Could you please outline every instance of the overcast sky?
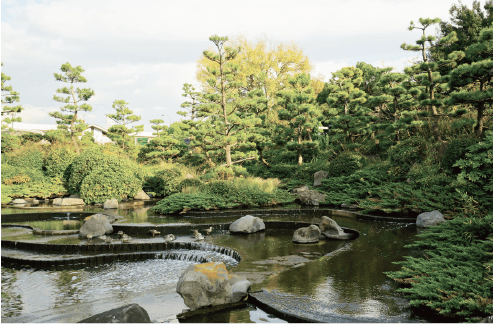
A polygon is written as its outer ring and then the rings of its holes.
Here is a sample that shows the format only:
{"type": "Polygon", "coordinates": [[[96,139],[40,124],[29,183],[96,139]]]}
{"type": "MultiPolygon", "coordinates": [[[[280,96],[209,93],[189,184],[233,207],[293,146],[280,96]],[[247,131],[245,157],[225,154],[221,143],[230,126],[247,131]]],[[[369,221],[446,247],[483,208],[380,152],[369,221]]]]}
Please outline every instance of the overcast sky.
{"type": "MultiPolygon", "coordinates": [[[[184,83],[196,84],[195,78],[196,62],[203,51],[213,44],[207,39],[213,34],[232,37],[243,34],[253,41],[265,35],[274,42],[296,42],[315,65],[314,74],[323,74],[326,82],[332,73],[345,66],[352,66],[361,61],[380,66],[391,66],[401,71],[418,54],[400,49],[402,42],[414,43],[421,35],[419,30],[408,31],[410,20],[418,21],[420,17],[450,21],[449,8],[459,0],[343,0],[299,1],[278,0],[224,1],[189,1],[63,0],[45,1],[1,0],[1,50],[2,72],[12,77],[10,85],[22,95],[20,103],[25,109],[19,116],[27,123],[55,124],[55,119],[47,115],[62,106],[52,99],[56,89],[65,85],[55,81],[53,73],[60,72],[61,65],[66,62],[85,69],[84,75],[88,81],[79,87],[90,87],[96,93],[88,102],[94,110],[82,114],[87,123],[106,126],[105,114],[115,113],[112,104],[114,100],[125,100],[134,113],[141,116],[146,131],[151,131],[149,120],[159,118],[167,123],[181,120],[181,116],[176,114],[184,100],[182,88],[184,83]]],[[[473,0],[461,0],[470,8],[473,0]]],[[[435,29],[431,28],[430,33],[435,34],[435,29]]]]}

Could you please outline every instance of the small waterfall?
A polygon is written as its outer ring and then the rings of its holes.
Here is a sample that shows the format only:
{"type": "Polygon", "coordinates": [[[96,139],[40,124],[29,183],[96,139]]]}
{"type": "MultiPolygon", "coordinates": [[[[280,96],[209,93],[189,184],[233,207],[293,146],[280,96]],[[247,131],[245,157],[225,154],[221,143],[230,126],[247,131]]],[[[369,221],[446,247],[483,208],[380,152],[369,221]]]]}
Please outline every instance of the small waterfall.
{"type": "Polygon", "coordinates": [[[194,245],[193,242],[191,246],[190,244],[190,249],[182,249],[165,251],[161,253],[156,253],[155,258],[160,259],[169,259],[183,261],[188,261],[200,263],[219,262],[223,262],[229,265],[234,266],[238,264],[237,260],[231,256],[226,255],[217,251],[199,249],[200,245],[194,245]]]}

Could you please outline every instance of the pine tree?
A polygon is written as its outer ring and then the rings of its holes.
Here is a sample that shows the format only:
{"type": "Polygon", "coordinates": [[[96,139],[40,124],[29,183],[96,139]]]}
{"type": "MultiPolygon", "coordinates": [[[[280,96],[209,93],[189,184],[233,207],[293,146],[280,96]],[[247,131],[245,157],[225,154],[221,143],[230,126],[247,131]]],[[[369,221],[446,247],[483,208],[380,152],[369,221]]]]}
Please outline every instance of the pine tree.
{"type": "Polygon", "coordinates": [[[77,141],[77,136],[80,136],[87,127],[84,121],[78,118],[78,112],[85,111],[92,111],[92,107],[86,103],[84,103],[78,106],[79,101],[86,102],[94,95],[94,91],[89,88],[81,88],[74,89],[74,83],[85,83],[87,82],[86,78],[81,75],[84,70],[79,66],[73,67],[67,62],[61,66],[62,74],[54,73],[55,79],[62,82],[69,83],[71,87],[65,87],[57,89],[56,92],[59,93],[69,95],[65,98],[54,95],[53,99],[58,102],[66,103],[66,105],[60,108],[61,112],[53,112],[48,115],[57,119],[58,128],[63,129],[68,129],[77,154],[80,155],[80,150],[77,141]],[[67,115],[63,113],[67,111],[67,115]]]}
{"type": "Polygon", "coordinates": [[[415,120],[413,116],[416,116],[414,108],[417,104],[416,96],[420,94],[420,90],[416,87],[410,88],[409,83],[410,76],[402,73],[393,72],[382,76],[379,81],[375,86],[375,95],[368,98],[369,104],[378,109],[380,123],[376,125],[376,129],[387,129],[385,137],[391,134],[396,134],[396,140],[400,140],[399,133],[404,131],[414,126],[421,126],[422,122],[415,120]]]}
{"type": "Polygon", "coordinates": [[[366,102],[366,93],[358,87],[363,83],[363,71],[354,67],[346,67],[334,73],[327,87],[328,96],[326,100],[329,108],[324,111],[325,120],[323,124],[330,127],[333,134],[332,139],[340,142],[348,138],[353,145],[356,139],[362,135],[370,134],[372,132],[370,126],[375,117],[371,115],[372,111],[362,105],[366,102]]]}
{"type": "Polygon", "coordinates": [[[455,67],[458,63],[455,61],[461,60],[464,56],[463,51],[455,51],[447,55],[447,57],[438,61],[431,61],[429,55],[429,51],[439,47],[446,47],[458,41],[455,31],[437,41],[435,36],[426,36],[426,29],[431,26],[441,22],[439,18],[432,19],[428,18],[424,19],[420,18],[421,27],[417,27],[412,20],[408,30],[420,29],[423,33],[422,37],[416,41],[416,45],[410,45],[403,43],[400,47],[405,50],[421,52],[422,62],[406,68],[405,72],[414,78],[418,86],[425,86],[427,91],[423,91],[418,98],[421,106],[426,106],[433,117],[432,128],[432,132],[436,140],[441,140],[441,135],[438,129],[438,123],[441,112],[440,110],[444,103],[445,96],[441,95],[442,89],[446,81],[437,70],[444,67],[455,67]],[[429,45],[426,45],[427,41],[429,45]]]}
{"type": "Polygon", "coordinates": [[[237,162],[233,162],[233,158],[239,158],[243,160],[252,157],[247,157],[238,149],[233,157],[232,150],[236,148],[255,145],[248,141],[247,131],[261,121],[252,114],[246,114],[246,107],[244,101],[239,95],[238,90],[241,84],[235,80],[235,75],[239,68],[238,64],[234,64],[230,62],[239,54],[240,48],[232,48],[224,45],[229,38],[215,35],[209,38],[215,45],[218,51],[215,53],[208,51],[204,51],[203,54],[206,58],[215,64],[211,67],[207,67],[209,77],[207,81],[212,91],[203,95],[203,103],[198,107],[198,117],[205,117],[212,128],[208,130],[204,129],[205,124],[199,129],[191,130],[196,137],[196,141],[205,141],[205,144],[224,150],[226,161],[228,167],[237,162]]]}
{"type": "Polygon", "coordinates": [[[297,152],[298,160],[298,165],[302,165],[303,161],[302,153],[307,150],[317,148],[318,142],[312,140],[312,131],[317,130],[320,123],[319,118],[321,113],[316,103],[309,74],[301,74],[289,80],[290,89],[279,91],[277,95],[279,99],[278,103],[282,108],[278,110],[279,119],[287,121],[288,126],[282,134],[284,141],[286,141],[286,149],[297,152]]]}
{"type": "Polygon", "coordinates": [[[158,139],[163,132],[167,129],[167,126],[161,124],[164,124],[164,121],[161,119],[154,119],[149,121],[151,122],[149,123],[154,124],[150,127],[156,131],[157,132],[152,134],[155,135],[159,136],[158,137],[158,139]]]}
{"type": "MultiPolygon", "coordinates": [[[[20,105],[14,106],[3,106],[6,105],[10,105],[16,102],[20,101],[19,93],[13,90],[11,85],[6,87],[5,82],[11,80],[11,77],[6,75],[2,71],[1,76],[1,85],[2,97],[1,101],[2,105],[2,109],[1,116],[7,115],[11,116],[2,120],[2,124],[1,128],[2,130],[8,127],[8,124],[12,124],[13,129],[13,122],[21,122],[21,117],[14,117],[17,113],[21,112],[24,108],[20,105]]],[[[3,63],[0,64],[3,66],[3,63]]]]}
{"type": "Polygon", "coordinates": [[[493,110],[491,109],[493,98],[493,26],[482,30],[478,39],[477,43],[470,45],[466,50],[466,57],[473,63],[460,65],[450,72],[448,85],[453,91],[448,102],[451,105],[462,103],[472,105],[477,111],[477,120],[475,128],[476,134],[480,136],[483,134],[485,116],[492,116],[493,110]]]}
{"type": "Polygon", "coordinates": [[[108,137],[122,146],[122,148],[128,147],[133,144],[129,137],[130,133],[138,132],[142,132],[144,128],[144,125],[134,126],[131,128],[127,128],[128,125],[141,120],[141,116],[133,115],[133,111],[128,108],[128,103],[123,100],[115,100],[112,106],[117,112],[114,114],[109,114],[108,117],[118,124],[113,126],[109,128],[108,133],[108,137]]]}

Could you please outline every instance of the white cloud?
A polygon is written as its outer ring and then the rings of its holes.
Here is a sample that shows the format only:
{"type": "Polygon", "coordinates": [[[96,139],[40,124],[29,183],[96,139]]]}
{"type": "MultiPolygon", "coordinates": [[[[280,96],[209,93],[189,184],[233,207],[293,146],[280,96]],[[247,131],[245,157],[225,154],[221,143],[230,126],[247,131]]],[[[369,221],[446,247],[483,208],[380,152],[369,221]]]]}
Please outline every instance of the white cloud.
{"type": "Polygon", "coordinates": [[[142,92],[143,91],[139,89],[135,89],[133,92],[134,95],[140,95],[142,92]]]}

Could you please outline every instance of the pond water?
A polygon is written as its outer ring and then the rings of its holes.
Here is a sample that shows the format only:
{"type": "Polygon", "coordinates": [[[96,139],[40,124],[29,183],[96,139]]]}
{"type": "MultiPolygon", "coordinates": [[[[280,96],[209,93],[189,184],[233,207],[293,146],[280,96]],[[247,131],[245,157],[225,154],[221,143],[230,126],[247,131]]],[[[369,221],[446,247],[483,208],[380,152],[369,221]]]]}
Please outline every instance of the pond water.
{"type": "MultiPolygon", "coordinates": [[[[415,224],[364,220],[332,216],[340,226],[356,229],[362,234],[355,241],[334,241],[326,240],[313,244],[293,244],[292,239],[293,230],[273,230],[247,235],[231,235],[225,231],[219,231],[208,237],[205,242],[234,249],[242,256],[242,262],[227,262],[226,256],[219,256],[233,273],[246,276],[253,284],[252,291],[263,289],[266,293],[289,309],[305,305],[323,321],[332,318],[351,322],[413,322],[422,320],[414,316],[408,308],[408,302],[395,291],[397,287],[383,272],[399,270],[399,266],[391,262],[402,260],[412,252],[403,247],[416,239],[417,230],[415,224]]],[[[176,315],[186,308],[181,297],[175,292],[176,284],[181,273],[194,262],[158,259],[138,262],[122,262],[96,267],[66,271],[15,270],[2,267],[2,322],[75,322],[95,314],[130,303],[137,303],[146,309],[154,322],[165,322],[176,321],[176,315]]],[[[119,214],[125,218],[118,223],[161,224],[185,223],[198,224],[232,222],[241,216],[218,212],[210,216],[191,217],[173,216],[159,217],[148,212],[146,207],[133,210],[118,210],[119,214]]],[[[247,305],[244,309],[226,311],[193,319],[202,322],[281,322],[281,319],[265,312],[253,305],[247,305]]],[[[264,216],[263,220],[286,220],[318,223],[318,219],[305,214],[286,215],[281,212],[264,216]]],[[[12,236],[24,240],[36,239],[28,229],[3,229],[2,239],[12,236]]],[[[75,235],[70,236],[43,238],[48,242],[81,242],[75,235]]],[[[144,241],[158,240],[163,238],[142,237],[136,239],[144,241]]],[[[190,237],[178,237],[178,240],[190,240],[190,237]]]]}

